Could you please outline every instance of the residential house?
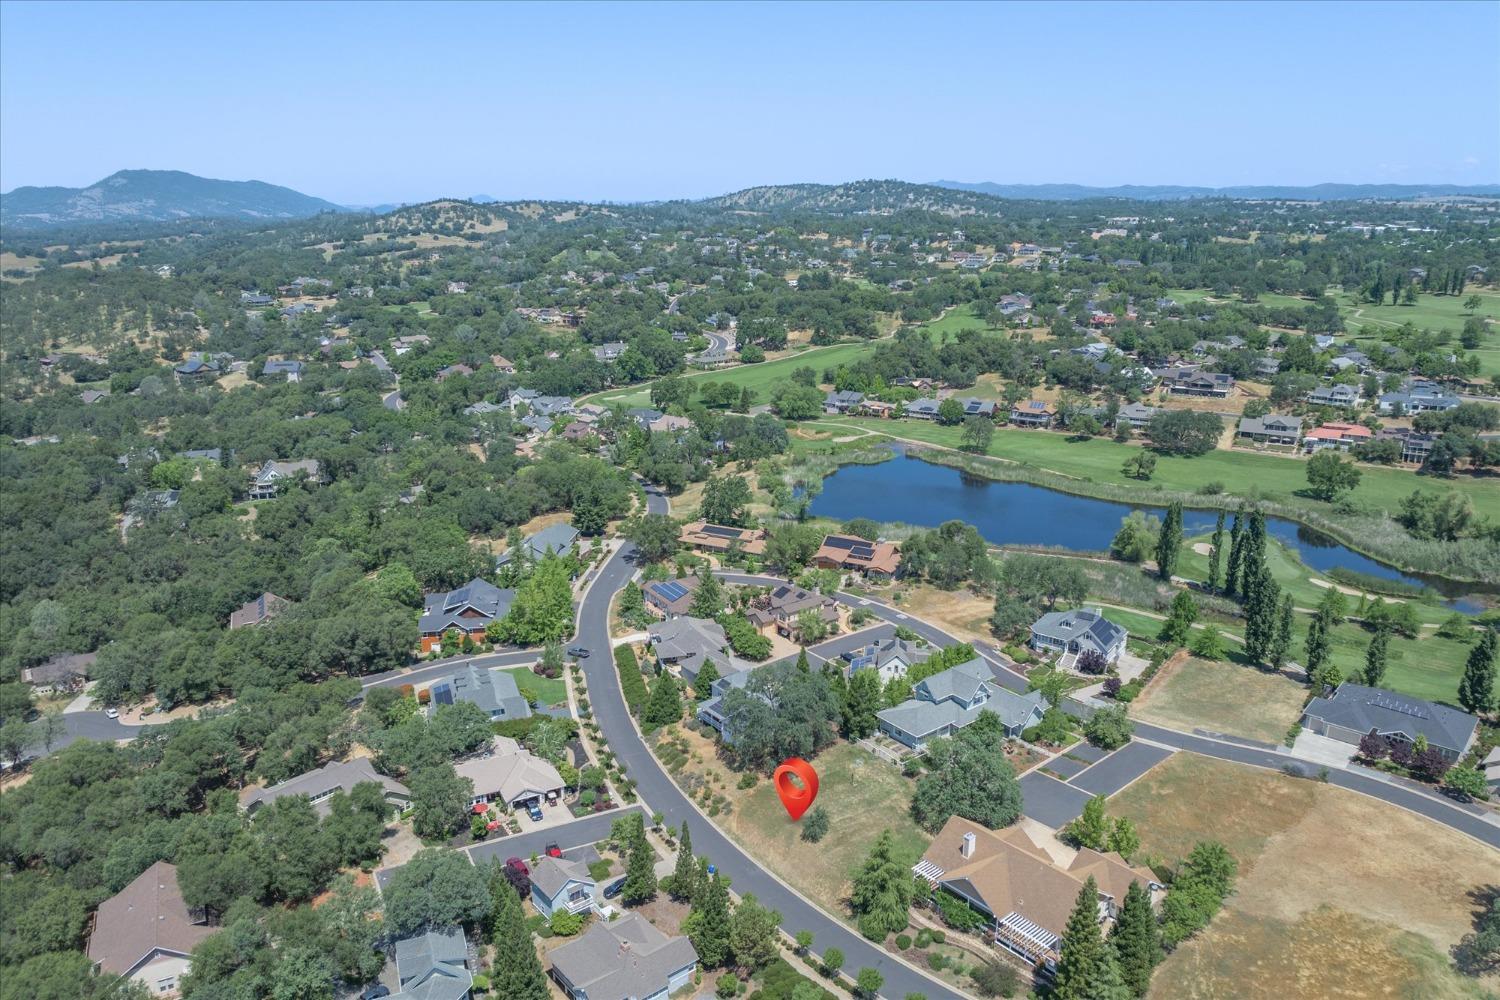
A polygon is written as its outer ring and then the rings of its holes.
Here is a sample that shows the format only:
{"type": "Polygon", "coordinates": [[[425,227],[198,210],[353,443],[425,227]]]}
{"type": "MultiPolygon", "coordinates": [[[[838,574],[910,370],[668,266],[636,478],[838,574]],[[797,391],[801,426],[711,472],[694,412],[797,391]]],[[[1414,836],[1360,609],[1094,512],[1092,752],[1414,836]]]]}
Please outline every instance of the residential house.
{"type": "Polygon", "coordinates": [[[1424,412],[1445,412],[1461,405],[1461,399],[1430,380],[1414,379],[1408,381],[1399,391],[1386,393],[1379,397],[1378,408],[1381,413],[1414,414],[1424,412]]]}
{"type": "Polygon", "coordinates": [[[1346,384],[1335,384],[1333,385],[1319,386],[1304,397],[1307,402],[1313,405],[1352,408],[1359,405],[1363,398],[1362,393],[1357,386],[1346,384]]]}
{"type": "Polygon", "coordinates": [[[1019,402],[1010,409],[1009,422],[1013,425],[1025,428],[1050,428],[1057,416],[1057,411],[1054,406],[1042,400],[1031,399],[1019,402]]]}
{"type": "Polygon", "coordinates": [[[448,379],[457,376],[471,376],[475,373],[474,369],[464,364],[463,363],[446,366],[434,374],[435,381],[440,384],[444,382],[448,379]]]}
{"type": "Polygon", "coordinates": [[[186,384],[198,382],[211,381],[218,378],[221,373],[221,368],[216,362],[197,356],[192,356],[174,368],[174,373],[180,384],[186,384]]]}
{"type": "Polygon", "coordinates": [[[265,592],[231,613],[227,627],[231,630],[260,624],[273,618],[293,603],[270,592],[265,592]]]}
{"type": "Polygon", "coordinates": [[[691,986],[697,969],[697,953],[685,936],[668,937],[638,913],[629,913],[611,922],[596,922],[578,940],[562,945],[551,953],[551,976],[571,1000],[662,1000],[691,986]]]}
{"type": "Polygon", "coordinates": [[[467,283],[460,281],[448,281],[446,288],[448,294],[457,294],[459,295],[466,294],[468,288],[467,283]]]}
{"type": "Polygon", "coordinates": [[[1103,656],[1106,663],[1113,664],[1125,650],[1129,632],[1125,628],[1107,619],[1099,608],[1082,608],[1071,610],[1048,612],[1031,625],[1029,645],[1036,651],[1061,654],[1060,664],[1065,668],[1086,652],[1096,652],[1103,656]]]}
{"type": "Polygon", "coordinates": [[[691,420],[685,417],[671,414],[663,414],[648,423],[647,430],[653,434],[660,433],[673,434],[690,429],[693,425],[691,420]]]}
{"type": "Polygon", "coordinates": [[[871,399],[865,399],[857,409],[860,414],[888,419],[894,416],[896,408],[896,404],[884,401],[871,399]]]}
{"type": "Polygon", "coordinates": [[[842,653],[841,658],[846,664],[844,670],[847,677],[860,670],[872,669],[877,672],[882,686],[891,680],[905,676],[910,667],[928,660],[936,650],[925,643],[911,641],[892,636],[842,653]]]}
{"type": "Polygon", "coordinates": [[[305,474],[307,481],[313,483],[320,483],[324,481],[320,461],[313,459],[293,461],[268,460],[254,475],[248,494],[249,499],[254,500],[272,499],[276,496],[282,483],[291,480],[301,474],[305,474]]]}
{"type": "Polygon", "coordinates": [[[369,758],[359,757],[343,762],[332,762],[272,786],[246,789],[241,795],[240,806],[252,814],[262,807],[284,797],[302,795],[308,798],[320,816],[327,816],[330,807],[328,801],[337,791],[349,793],[357,784],[373,782],[383,786],[385,800],[400,811],[410,803],[410,791],[405,785],[377,772],[369,758]]]}
{"type": "Polygon", "coordinates": [[[872,542],[857,536],[827,535],[812,559],[812,565],[816,567],[864,574],[869,579],[889,580],[893,578],[899,570],[901,559],[897,546],[892,543],[881,541],[872,542]]]}
{"type": "Polygon", "coordinates": [[[914,750],[922,751],[931,739],[950,735],[972,723],[983,710],[993,711],[999,718],[1008,736],[1018,736],[1027,728],[1040,722],[1046,703],[1040,692],[1017,695],[996,682],[992,671],[983,659],[975,658],[920,681],[913,689],[913,698],[876,713],[880,732],[914,750]]]}
{"type": "Polygon", "coordinates": [[[90,389],[83,391],[80,395],[80,399],[84,405],[91,405],[101,400],[110,396],[110,390],[98,390],[90,389]]]}
{"type": "Polygon", "coordinates": [[[504,374],[513,375],[516,373],[516,368],[513,362],[501,355],[491,355],[490,362],[497,369],[504,374]]]}
{"type": "Polygon", "coordinates": [[[473,975],[468,966],[468,945],[462,929],[455,926],[428,928],[421,933],[396,942],[394,948],[394,962],[399,993],[389,996],[386,1000],[468,1000],[473,986],[473,975]]]}
{"type": "Polygon", "coordinates": [[[247,308],[263,308],[271,305],[275,302],[272,296],[261,293],[257,290],[240,292],[240,304],[247,308]]]}
{"type": "Polygon", "coordinates": [[[702,521],[697,521],[684,526],[679,537],[680,543],[699,551],[722,553],[734,550],[750,555],[762,555],[765,550],[767,535],[764,529],[724,526],[702,521]]]}
{"type": "Polygon", "coordinates": [[[1270,357],[1259,357],[1253,363],[1253,373],[1261,379],[1270,379],[1280,372],[1281,362],[1278,358],[1270,357]]]}
{"type": "Polygon", "coordinates": [[[696,684],[697,676],[704,663],[712,663],[716,673],[721,676],[737,671],[740,667],[726,651],[728,643],[724,630],[716,621],[690,616],[678,616],[653,625],[649,632],[649,641],[652,649],[663,666],[673,670],[689,684],[696,684]]]}
{"type": "Polygon", "coordinates": [[[1288,415],[1268,414],[1260,418],[1244,417],[1239,421],[1237,436],[1262,443],[1296,446],[1300,440],[1302,424],[1302,418],[1288,415]]]}
{"type": "Polygon", "coordinates": [[[516,422],[527,431],[528,437],[537,438],[544,436],[552,430],[555,425],[551,418],[529,413],[516,422]]]}
{"type": "Polygon", "coordinates": [[[1401,446],[1401,461],[1416,464],[1424,463],[1441,434],[1431,433],[1420,433],[1408,428],[1385,428],[1375,433],[1375,441],[1396,440],[1401,446]]]}
{"type": "Polygon", "coordinates": [[[626,414],[642,431],[649,431],[651,424],[665,415],[663,411],[647,407],[638,407],[627,409],[626,414]]]}
{"type": "MultiPolygon", "coordinates": [[[[568,523],[557,523],[542,529],[525,538],[519,546],[527,561],[536,562],[548,554],[565,555],[572,551],[580,536],[578,531],[568,523]]],[[[507,551],[495,559],[497,567],[507,565],[515,556],[515,552],[507,551]]]]}
{"type": "Polygon", "coordinates": [[[468,660],[464,667],[456,673],[435,682],[430,689],[432,710],[461,701],[475,704],[493,721],[508,721],[530,717],[532,713],[529,702],[520,692],[515,678],[502,667],[483,668],[468,660]]]}
{"type": "Polygon", "coordinates": [[[206,449],[186,450],[177,453],[176,457],[193,462],[203,461],[217,463],[222,463],[224,452],[219,448],[206,449]]]}
{"type": "Polygon", "coordinates": [[[190,955],[197,944],[213,933],[203,913],[188,909],[180,891],[176,866],[160,860],[148,868],[119,893],[102,902],[95,913],[87,953],[95,969],[104,974],[121,976],[139,982],[153,995],[175,994],[182,977],[190,970],[190,955]]]}
{"type": "Polygon", "coordinates": [[[1340,422],[1330,422],[1310,431],[1303,437],[1303,447],[1310,453],[1330,449],[1336,449],[1347,452],[1353,445],[1360,444],[1373,440],[1373,431],[1363,425],[1340,422]]]}
{"type": "Polygon", "coordinates": [[[579,861],[559,857],[543,856],[531,869],[531,899],[538,913],[550,919],[555,912],[579,914],[600,908],[602,903],[597,882],[590,874],[587,866],[579,861]]]}
{"type": "Polygon", "coordinates": [[[70,692],[79,689],[88,678],[93,664],[98,656],[97,652],[84,653],[66,653],[57,655],[35,666],[23,668],[20,673],[22,682],[31,685],[38,694],[70,692]]]}
{"type": "Polygon", "coordinates": [[[1222,398],[1226,398],[1234,390],[1235,378],[1227,373],[1207,372],[1192,366],[1179,366],[1166,369],[1161,373],[1169,392],[1175,394],[1222,398]]]}
{"type": "Polygon", "coordinates": [[[1321,736],[1356,745],[1365,735],[1373,733],[1392,741],[1414,744],[1419,737],[1425,737],[1429,747],[1437,749],[1450,761],[1457,761],[1467,752],[1475,738],[1479,719],[1468,713],[1429,701],[1398,694],[1391,691],[1346,682],[1339,685],[1331,696],[1313,698],[1304,709],[1301,721],[1303,727],[1321,736]]]}
{"type": "Polygon", "coordinates": [[[560,800],[566,784],[551,761],[533,755],[512,738],[496,735],[484,752],[454,762],[454,768],[459,777],[471,779],[473,786],[472,804],[500,801],[513,809],[544,800],[552,804],[560,800]]]}
{"type": "Polygon", "coordinates": [[[509,412],[508,408],[501,404],[494,403],[482,400],[464,408],[462,412],[466,415],[486,415],[498,412],[509,412]]]}
{"type": "Polygon", "coordinates": [[[963,409],[964,416],[982,416],[994,419],[996,415],[996,403],[991,400],[983,400],[973,397],[954,397],[963,409]]]}
{"type": "Polygon", "coordinates": [[[261,377],[281,376],[288,382],[300,382],[304,369],[303,362],[296,360],[269,360],[264,363],[261,373],[261,377]]]}
{"type": "Polygon", "coordinates": [[[939,400],[932,398],[918,398],[906,404],[906,416],[917,419],[936,420],[940,404],[939,400]]]}
{"type": "Polygon", "coordinates": [[[830,414],[837,413],[842,414],[858,408],[864,399],[864,393],[842,390],[828,393],[824,404],[825,412],[830,414]]]}
{"type": "Polygon", "coordinates": [[[709,698],[699,703],[696,715],[697,719],[715,730],[725,742],[732,742],[732,736],[727,727],[727,718],[723,712],[723,698],[733,688],[745,689],[756,668],[746,668],[733,673],[723,674],[710,685],[709,698]]]}
{"type": "Polygon", "coordinates": [[[440,647],[444,633],[454,629],[474,640],[484,640],[486,626],[492,621],[505,618],[515,597],[515,590],[500,588],[480,578],[475,578],[452,592],[426,594],[424,610],[419,620],[422,652],[430,652],[440,647]]]}
{"type": "Polygon", "coordinates": [[[1119,854],[1082,849],[1066,864],[1055,858],[1018,825],[994,831],[957,815],[949,819],[912,871],[940,891],[949,891],[988,918],[984,937],[1029,963],[1053,972],[1060,957],[1062,939],[1079,892],[1092,875],[1099,893],[1099,921],[1107,924],[1116,918],[1131,883],[1140,883],[1157,899],[1164,886],[1162,880],[1150,868],[1129,865],[1119,854]]]}
{"type": "Polygon", "coordinates": [[[603,362],[612,362],[618,359],[626,350],[628,346],[625,342],[608,342],[593,348],[591,352],[596,360],[603,362]]]}
{"type": "Polygon", "coordinates": [[[824,621],[836,629],[838,622],[837,604],[832,598],[792,584],[783,584],[774,588],[767,594],[754,599],[747,613],[748,618],[757,629],[772,624],[782,635],[790,637],[795,632],[797,616],[806,611],[816,611],[824,621]]]}
{"type": "Polygon", "coordinates": [[[286,319],[293,320],[306,314],[315,314],[319,312],[319,308],[316,304],[307,302],[298,302],[285,307],[280,312],[281,316],[286,319]]]}
{"type": "Polygon", "coordinates": [[[413,334],[394,338],[391,342],[392,349],[397,356],[402,356],[418,346],[424,346],[430,343],[430,336],[423,334],[413,334]]]}
{"type": "Polygon", "coordinates": [[[642,592],[645,606],[648,611],[662,619],[671,619],[688,613],[699,583],[696,577],[689,576],[671,580],[650,582],[643,585],[642,592]]]}
{"type": "Polygon", "coordinates": [[[1161,411],[1157,408],[1136,402],[1132,402],[1121,406],[1118,411],[1116,418],[1117,424],[1122,421],[1132,428],[1138,430],[1147,427],[1154,416],[1161,411]]]}

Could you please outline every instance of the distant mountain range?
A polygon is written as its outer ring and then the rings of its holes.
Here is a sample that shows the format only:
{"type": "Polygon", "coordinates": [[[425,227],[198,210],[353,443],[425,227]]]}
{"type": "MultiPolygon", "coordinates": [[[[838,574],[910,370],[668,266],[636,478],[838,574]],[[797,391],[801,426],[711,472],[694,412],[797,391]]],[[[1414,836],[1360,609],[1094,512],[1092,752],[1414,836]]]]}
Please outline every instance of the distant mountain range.
{"type": "Polygon", "coordinates": [[[1500,184],[1455,185],[1451,184],[1412,185],[1402,184],[1343,184],[1327,183],[1311,186],[1250,185],[1217,188],[1167,185],[1131,185],[1100,187],[1071,184],[1008,184],[938,180],[932,186],[981,193],[1011,199],[1070,201],[1103,198],[1116,198],[1146,201],[1161,201],[1211,197],[1243,199],[1328,201],[1369,199],[1398,200],[1426,197],[1468,195],[1500,196],[1500,184]]]}
{"type": "Polygon", "coordinates": [[[151,222],[194,218],[283,219],[302,218],[329,211],[345,211],[340,206],[287,188],[258,181],[232,181],[204,178],[179,171],[149,170],[122,170],[86,188],[46,187],[21,187],[0,196],[0,224],[21,229],[44,228],[82,223],[133,221],[151,222]]]}

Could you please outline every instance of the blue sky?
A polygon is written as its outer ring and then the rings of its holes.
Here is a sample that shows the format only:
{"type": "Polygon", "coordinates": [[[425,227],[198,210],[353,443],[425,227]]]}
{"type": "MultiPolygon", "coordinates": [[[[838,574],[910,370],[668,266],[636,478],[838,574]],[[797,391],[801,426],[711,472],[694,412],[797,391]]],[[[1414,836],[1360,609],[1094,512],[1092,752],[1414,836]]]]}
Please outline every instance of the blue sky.
{"type": "Polygon", "coordinates": [[[631,5],[87,4],[0,3],[0,190],[31,184],[87,185],[122,167],[174,168],[212,177],[267,180],[350,205],[471,195],[628,200],[706,196],[757,184],[883,177],[1103,184],[1500,182],[1500,3],[631,5]]]}

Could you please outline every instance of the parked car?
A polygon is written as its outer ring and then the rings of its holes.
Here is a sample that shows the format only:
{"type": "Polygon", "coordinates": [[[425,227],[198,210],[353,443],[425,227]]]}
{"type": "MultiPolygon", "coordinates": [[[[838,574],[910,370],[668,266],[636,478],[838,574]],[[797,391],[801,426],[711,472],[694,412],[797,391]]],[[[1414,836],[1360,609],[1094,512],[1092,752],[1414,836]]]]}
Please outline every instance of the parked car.
{"type": "Polygon", "coordinates": [[[546,855],[550,857],[557,858],[562,857],[562,852],[559,846],[556,842],[551,842],[546,845],[545,850],[546,855]]]}
{"type": "Polygon", "coordinates": [[[566,649],[567,655],[579,659],[590,657],[590,650],[586,647],[574,644],[566,649]]]}
{"type": "Polygon", "coordinates": [[[540,821],[543,817],[540,805],[534,800],[527,804],[527,810],[528,814],[533,821],[540,821]]]}
{"type": "Polygon", "coordinates": [[[505,865],[508,869],[516,870],[523,874],[529,875],[529,868],[525,861],[518,857],[511,857],[506,860],[505,865]]]}
{"type": "Polygon", "coordinates": [[[391,995],[389,988],[382,984],[377,984],[361,994],[360,1000],[379,1000],[391,995]]]}
{"type": "Polygon", "coordinates": [[[119,718],[119,710],[114,707],[110,707],[105,710],[106,717],[113,720],[119,718]]]}

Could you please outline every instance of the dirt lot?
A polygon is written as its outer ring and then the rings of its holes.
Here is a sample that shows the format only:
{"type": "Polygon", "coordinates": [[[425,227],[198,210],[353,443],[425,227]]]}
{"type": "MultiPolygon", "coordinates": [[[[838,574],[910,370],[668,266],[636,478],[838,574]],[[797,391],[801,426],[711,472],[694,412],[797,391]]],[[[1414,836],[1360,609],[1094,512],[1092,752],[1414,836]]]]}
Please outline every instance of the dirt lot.
{"type": "Polygon", "coordinates": [[[1199,728],[1277,744],[1300,716],[1307,688],[1283,676],[1229,663],[1214,663],[1192,658],[1166,666],[1129,708],[1132,718],[1186,731],[1199,728]]]}
{"type": "Polygon", "coordinates": [[[937,625],[961,640],[993,642],[988,623],[994,609],[993,601],[975,595],[967,591],[946,592],[926,585],[903,588],[904,597],[900,604],[901,609],[914,616],[937,625]]]}
{"type": "Polygon", "coordinates": [[[1500,856],[1465,836],[1384,803],[1336,787],[1188,754],[1176,754],[1111,801],[1111,812],[1136,821],[1145,853],[1176,862],[1201,838],[1222,840],[1241,864],[1237,891],[1207,931],[1177,949],[1156,972],[1152,998],[1197,998],[1380,997],[1403,998],[1480,997],[1500,983],[1477,984],[1452,972],[1445,954],[1471,926],[1477,889],[1500,885],[1500,856]]]}

